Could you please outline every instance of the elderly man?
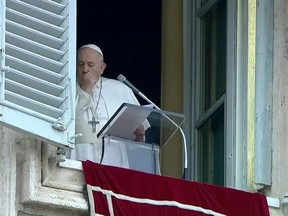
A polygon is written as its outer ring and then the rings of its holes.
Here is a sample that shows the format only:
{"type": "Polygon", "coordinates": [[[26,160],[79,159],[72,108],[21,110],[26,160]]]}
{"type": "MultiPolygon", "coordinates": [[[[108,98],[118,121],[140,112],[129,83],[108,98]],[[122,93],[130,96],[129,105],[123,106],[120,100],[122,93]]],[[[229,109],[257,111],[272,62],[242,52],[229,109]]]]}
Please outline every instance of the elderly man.
{"type": "MultiPolygon", "coordinates": [[[[122,103],[139,104],[139,103],[131,89],[118,80],[109,79],[102,76],[106,66],[103,54],[100,48],[93,44],[88,44],[79,48],[77,55],[77,83],[76,106],[76,134],[81,133],[81,137],[76,138],[76,144],[74,149],[68,153],[67,157],[71,159],[80,160],[89,160],[100,163],[122,167],[129,167],[129,164],[126,151],[126,146],[122,144],[116,145],[105,145],[105,152],[102,144],[102,140],[97,138],[97,134],[122,103]]],[[[142,126],[136,129],[134,139],[137,141],[143,141],[145,133],[145,129],[150,125],[142,126]]]]}

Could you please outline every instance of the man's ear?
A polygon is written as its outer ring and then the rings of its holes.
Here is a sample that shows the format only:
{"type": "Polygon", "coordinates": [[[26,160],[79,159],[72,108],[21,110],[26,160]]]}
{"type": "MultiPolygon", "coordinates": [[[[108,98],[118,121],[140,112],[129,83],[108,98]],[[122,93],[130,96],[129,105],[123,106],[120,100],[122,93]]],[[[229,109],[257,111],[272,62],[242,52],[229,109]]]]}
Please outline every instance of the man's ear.
{"type": "Polygon", "coordinates": [[[106,63],[102,62],[104,63],[101,63],[101,75],[102,75],[106,67],[106,63]]]}

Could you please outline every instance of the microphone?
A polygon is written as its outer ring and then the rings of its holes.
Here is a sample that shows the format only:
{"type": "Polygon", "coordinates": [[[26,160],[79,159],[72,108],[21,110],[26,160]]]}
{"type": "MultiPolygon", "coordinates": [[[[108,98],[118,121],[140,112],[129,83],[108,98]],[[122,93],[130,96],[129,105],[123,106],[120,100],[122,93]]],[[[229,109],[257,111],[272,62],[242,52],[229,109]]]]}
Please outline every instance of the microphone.
{"type": "MultiPolygon", "coordinates": [[[[173,124],[178,128],[182,136],[183,141],[184,153],[184,168],[183,172],[182,179],[187,180],[188,161],[187,148],[187,144],[186,137],[182,128],[177,125],[171,118],[164,113],[163,112],[163,116],[164,116],[173,124]]],[[[141,97],[156,108],[157,110],[162,111],[162,109],[160,108],[149,99],[143,94],[132,84],[126,79],[126,77],[121,74],[119,74],[117,78],[118,80],[122,82],[130,88],[141,97]]]]}
{"type": "Polygon", "coordinates": [[[121,74],[119,74],[117,78],[120,82],[122,82],[130,88],[137,94],[139,94],[140,91],[131,83],[126,79],[126,77],[121,74]]]}
{"type": "Polygon", "coordinates": [[[149,103],[159,110],[162,110],[158,107],[149,99],[142,93],[131,83],[126,79],[126,77],[121,74],[119,74],[117,78],[120,82],[122,82],[131,89],[142,98],[149,103]]]}

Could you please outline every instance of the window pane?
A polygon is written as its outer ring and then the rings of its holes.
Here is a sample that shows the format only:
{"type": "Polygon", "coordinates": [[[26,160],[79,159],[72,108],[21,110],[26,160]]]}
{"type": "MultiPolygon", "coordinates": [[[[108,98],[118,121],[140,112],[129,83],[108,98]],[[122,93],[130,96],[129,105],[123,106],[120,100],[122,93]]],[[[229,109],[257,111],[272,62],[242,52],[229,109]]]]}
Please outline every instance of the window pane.
{"type": "Polygon", "coordinates": [[[201,178],[200,181],[202,182],[224,186],[224,153],[225,155],[224,148],[224,105],[222,105],[203,126],[199,129],[200,135],[200,145],[199,149],[200,157],[199,169],[201,178]]]}
{"type": "Polygon", "coordinates": [[[201,19],[201,70],[202,104],[202,114],[209,109],[225,91],[226,87],[226,0],[219,0],[201,19]]]}

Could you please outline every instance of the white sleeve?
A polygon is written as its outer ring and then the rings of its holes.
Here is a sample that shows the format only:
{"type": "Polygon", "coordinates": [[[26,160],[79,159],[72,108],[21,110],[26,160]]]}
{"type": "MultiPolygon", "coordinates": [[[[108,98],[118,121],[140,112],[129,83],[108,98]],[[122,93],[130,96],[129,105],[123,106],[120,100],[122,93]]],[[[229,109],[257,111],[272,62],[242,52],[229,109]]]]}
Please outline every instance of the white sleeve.
{"type": "Polygon", "coordinates": [[[90,95],[84,91],[82,89],[79,85],[77,85],[76,100],[76,121],[77,121],[86,109],[92,106],[92,99],[90,95]]]}

